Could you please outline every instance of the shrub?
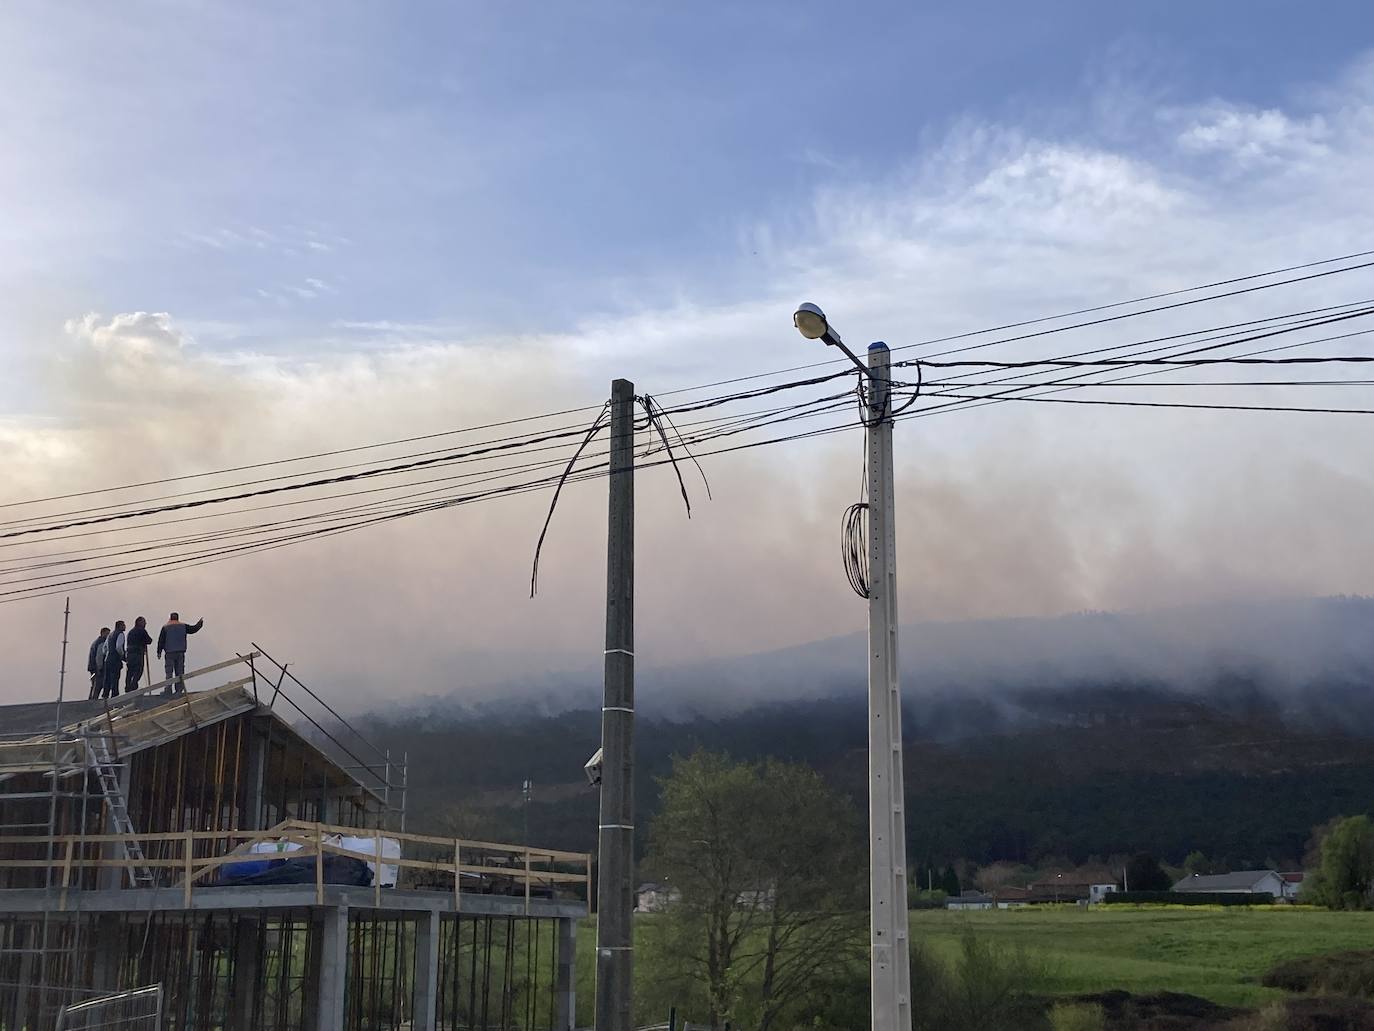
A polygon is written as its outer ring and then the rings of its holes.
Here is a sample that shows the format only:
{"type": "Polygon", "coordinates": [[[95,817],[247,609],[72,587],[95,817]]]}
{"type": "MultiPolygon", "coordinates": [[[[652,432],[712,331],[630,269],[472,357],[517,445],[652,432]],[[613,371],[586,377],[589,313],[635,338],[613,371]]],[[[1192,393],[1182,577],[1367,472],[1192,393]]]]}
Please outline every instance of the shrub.
{"type": "Polygon", "coordinates": [[[1272,905],[1275,897],[1270,893],[1244,894],[1220,892],[1132,892],[1108,893],[1101,900],[1103,904],[1121,904],[1125,903],[1146,904],[1246,906],[1255,905],[1272,905]]]}
{"type": "Polygon", "coordinates": [[[1356,950],[1303,957],[1280,962],[1268,971],[1262,978],[1263,985],[1301,993],[1324,993],[1374,998],[1374,950],[1356,950]]]}
{"type": "Polygon", "coordinates": [[[1003,949],[970,933],[961,938],[959,957],[947,968],[922,948],[912,947],[913,1031],[1038,1031],[1048,1027],[1044,1005],[1038,996],[1049,976],[1049,967],[1020,949],[1003,949]]]}

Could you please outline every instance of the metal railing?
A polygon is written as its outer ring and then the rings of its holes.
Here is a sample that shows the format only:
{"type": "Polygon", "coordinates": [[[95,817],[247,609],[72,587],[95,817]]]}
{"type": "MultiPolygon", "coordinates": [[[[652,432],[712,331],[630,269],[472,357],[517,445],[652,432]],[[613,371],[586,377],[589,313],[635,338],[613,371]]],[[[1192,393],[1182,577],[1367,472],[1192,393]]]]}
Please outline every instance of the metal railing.
{"type": "Polygon", "coordinates": [[[162,989],[159,984],[135,989],[105,994],[76,1003],[63,1006],[59,1012],[55,1031],[158,1031],[161,1025],[162,1007],[162,989]]]}
{"type": "Polygon", "coordinates": [[[193,889],[215,884],[226,865],[264,860],[312,861],[316,904],[324,904],[327,856],[355,859],[373,866],[372,887],[378,907],[382,901],[381,867],[396,867],[402,876],[400,886],[453,892],[455,909],[461,912],[463,892],[523,896],[527,913],[534,898],[553,897],[561,891],[587,903],[591,896],[592,855],[585,853],[289,820],[263,831],[191,831],[126,835],[114,834],[0,836],[0,852],[12,845],[38,846],[46,855],[0,860],[0,869],[32,870],[58,885],[57,911],[64,912],[87,886],[99,885],[98,870],[129,868],[130,859],[110,857],[105,846],[135,844],[145,857],[139,864],[152,872],[158,889],[181,890],[183,907],[192,908],[193,889]],[[345,837],[372,839],[373,848],[365,852],[346,848],[339,842],[345,837]],[[398,841],[403,855],[384,855],[385,840],[398,841]],[[252,852],[254,844],[292,848],[282,852],[252,852]]]}

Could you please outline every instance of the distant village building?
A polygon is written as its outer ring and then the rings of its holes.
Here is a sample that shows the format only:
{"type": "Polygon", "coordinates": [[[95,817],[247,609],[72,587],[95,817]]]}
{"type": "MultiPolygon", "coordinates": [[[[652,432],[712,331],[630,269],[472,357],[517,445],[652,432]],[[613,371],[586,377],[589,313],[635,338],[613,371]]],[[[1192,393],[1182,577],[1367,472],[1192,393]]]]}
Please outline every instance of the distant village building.
{"type": "Polygon", "coordinates": [[[1172,891],[1182,893],[1269,894],[1276,900],[1293,898],[1297,890],[1280,874],[1272,870],[1252,870],[1212,875],[1194,875],[1184,878],[1173,885],[1172,891]]]}
{"type": "Polygon", "coordinates": [[[1291,901],[1296,899],[1301,890],[1306,874],[1302,871],[1279,873],[1284,883],[1285,898],[1291,901]]]}
{"type": "Polygon", "coordinates": [[[648,882],[639,886],[636,893],[635,912],[652,913],[661,912],[680,899],[680,893],[677,889],[661,883],[648,882]]]}
{"type": "Polygon", "coordinates": [[[989,910],[995,908],[996,902],[993,896],[973,889],[963,890],[960,895],[947,898],[945,907],[949,910],[989,910]]]}

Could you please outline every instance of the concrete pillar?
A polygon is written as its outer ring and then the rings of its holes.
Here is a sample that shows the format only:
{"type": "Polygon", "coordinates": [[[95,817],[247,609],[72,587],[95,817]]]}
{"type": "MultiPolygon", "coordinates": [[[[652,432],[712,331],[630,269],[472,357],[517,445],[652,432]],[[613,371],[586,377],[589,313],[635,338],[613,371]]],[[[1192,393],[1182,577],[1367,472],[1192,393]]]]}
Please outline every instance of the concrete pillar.
{"type": "Polygon", "coordinates": [[[248,722],[249,744],[247,763],[245,814],[246,819],[245,830],[264,830],[266,822],[263,809],[265,774],[268,742],[266,724],[270,718],[251,717],[248,722]]]}
{"type": "Polygon", "coordinates": [[[416,937],[414,955],[413,1031],[435,1031],[436,1021],[437,994],[439,981],[439,955],[441,934],[440,915],[435,911],[421,916],[416,924],[416,937]]]}
{"type": "Polygon", "coordinates": [[[236,936],[233,959],[233,980],[229,998],[230,1010],[226,1031],[254,1031],[254,1012],[258,999],[258,978],[261,960],[260,940],[262,924],[255,918],[239,915],[234,918],[236,936]]]}
{"type": "Polygon", "coordinates": [[[315,1015],[315,1031],[339,1031],[345,1027],[345,997],[348,974],[349,944],[349,924],[347,907],[341,906],[323,909],[320,931],[319,968],[317,978],[317,1003],[315,1015]]]}
{"type": "Polygon", "coordinates": [[[557,922],[557,963],[555,989],[555,1031],[572,1031],[575,1025],[575,987],[576,921],[571,918],[560,918],[557,922]]]}

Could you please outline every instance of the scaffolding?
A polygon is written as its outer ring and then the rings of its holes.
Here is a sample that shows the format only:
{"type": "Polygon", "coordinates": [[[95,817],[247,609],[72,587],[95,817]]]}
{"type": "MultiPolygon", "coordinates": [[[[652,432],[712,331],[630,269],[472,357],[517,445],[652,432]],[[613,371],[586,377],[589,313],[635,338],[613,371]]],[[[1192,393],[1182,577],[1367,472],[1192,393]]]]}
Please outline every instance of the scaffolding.
{"type": "Polygon", "coordinates": [[[164,1002],[157,1027],[182,1031],[299,1031],[572,1027],[574,922],[590,910],[592,862],[588,854],[410,833],[404,828],[408,761],[377,748],[293,672],[254,643],[251,651],[184,675],[194,685],[218,676],[218,686],[166,696],[167,681],[104,701],[66,701],[61,685],[57,704],[0,707],[0,848],[0,1031],[54,1031],[63,1010],[103,992],[161,982],[164,1002]],[[279,849],[303,877],[290,884],[239,886],[227,872],[267,849],[279,849]],[[368,883],[343,883],[331,870],[369,868],[368,883]]]}

